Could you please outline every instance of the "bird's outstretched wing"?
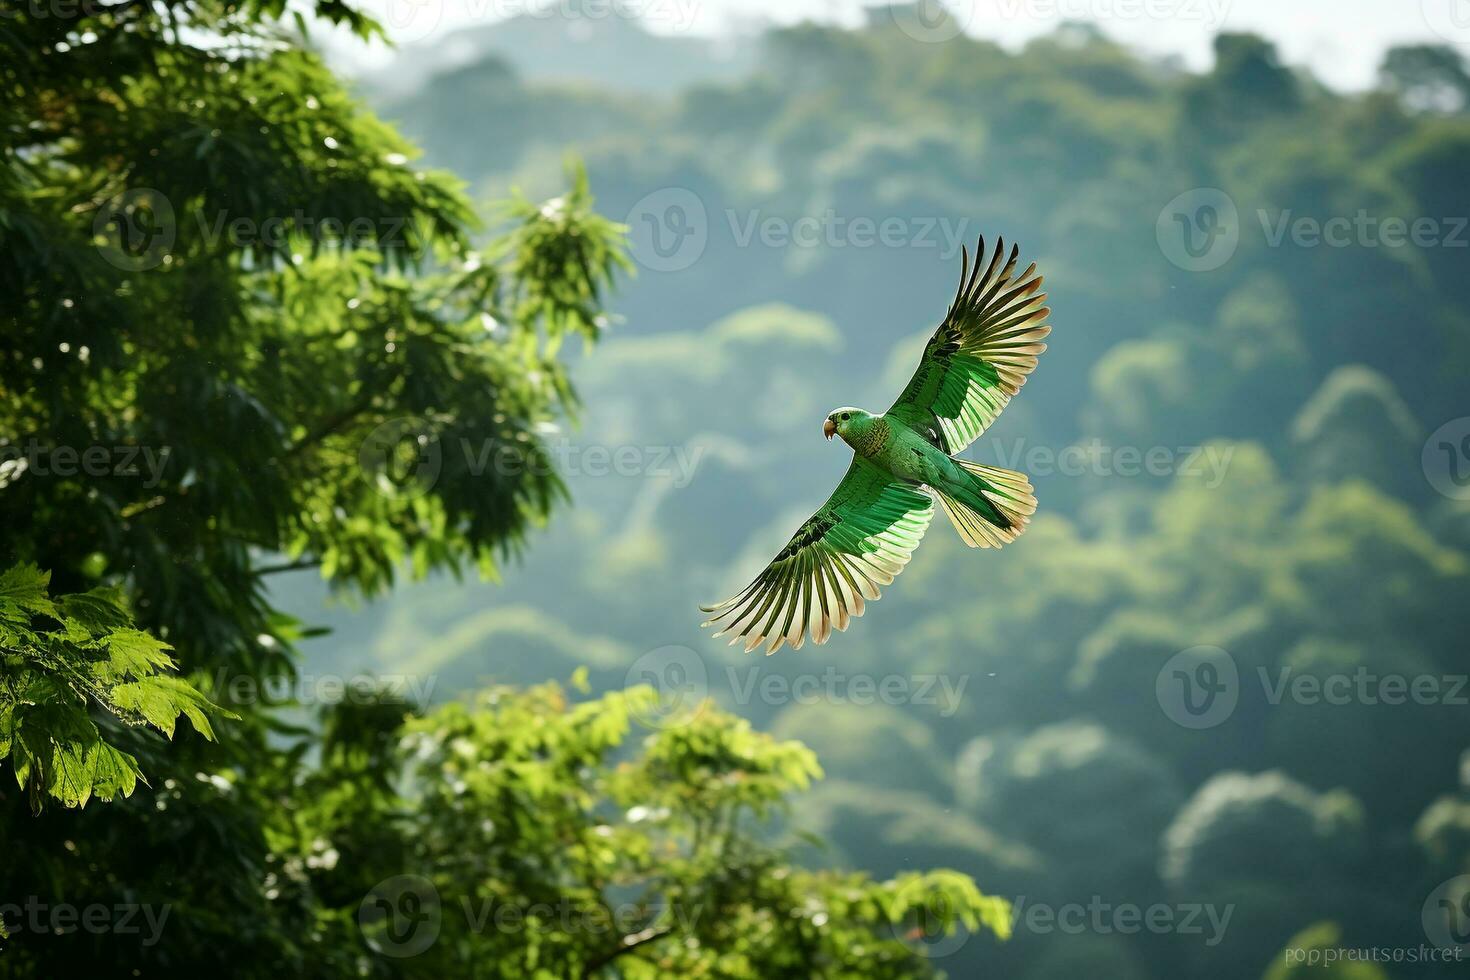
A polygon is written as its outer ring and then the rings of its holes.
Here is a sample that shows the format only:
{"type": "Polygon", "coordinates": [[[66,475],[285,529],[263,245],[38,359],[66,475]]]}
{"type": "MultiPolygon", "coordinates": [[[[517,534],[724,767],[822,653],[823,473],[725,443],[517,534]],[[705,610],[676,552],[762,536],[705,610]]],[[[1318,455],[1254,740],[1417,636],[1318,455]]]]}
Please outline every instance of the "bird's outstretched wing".
{"type": "Polygon", "coordinates": [[[796,533],[752,583],[730,600],[702,610],[714,614],[704,625],[721,624],[716,636],[732,633],[731,645],[744,639],[747,652],[766,641],[768,655],[787,642],[799,650],[809,629],[815,643],[825,643],[833,626],[845,631],[851,616],[862,616],[865,600],[877,600],[880,585],[889,585],[910,559],[933,517],[933,499],[913,484],[897,480],[860,456],[856,458],[830,498],[796,533]]]}
{"type": "Polygon", "coordinates": [[[953,456],[963,450],[991,424],[1035,367],[1050,328],[1045,322],[1049,313],[1034,262],[1018,276],[1014,275],[1019,249],[1013,246],[1007,259],[1003,237],[987,263],[983,236],[979,241],[973,269],[966,250],[959,288],[948,314],[929,341],[916,372],[888,412],[929,437],[936,447],[953,456]]]}

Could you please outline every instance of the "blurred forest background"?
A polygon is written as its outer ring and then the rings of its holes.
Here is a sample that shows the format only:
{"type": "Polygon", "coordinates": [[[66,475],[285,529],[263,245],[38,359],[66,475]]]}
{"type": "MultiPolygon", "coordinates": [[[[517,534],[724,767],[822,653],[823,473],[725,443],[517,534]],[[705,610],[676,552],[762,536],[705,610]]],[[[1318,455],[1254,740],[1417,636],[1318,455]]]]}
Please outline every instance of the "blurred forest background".
{"type": "MultiPolygon", "coordinates": [[[[1237,977],[1261,974],[1293,935],[1323,920],[1340,924],[1346,946],[1418,946],[1422,901],[1439,882],[1468,871],[1470,711],[1463,705],[1270,704],[1258,674],[1446,676],[1465,672],[1470,510],[1429,483],[1420,456],[1432,431],[1467,412],[1470,329],[1470,234],[1437,248],[1272,244],[1258,217],[1444,219],[1470,214],[1470,76],[1452,49],[1396,49],[1375,92],[1343,96],[1280,64],[1265,39],[1220,36],[1215,69],[1202,77],[1136,58],[1087,25],[1072,25],[1016,54],[967,38],[925,45],[878,13],[863,31],[806,26],[764,34],[741,80],[711,54],[698,78],[683,38],[657,39],[626,18],[525,19],[467,33],[485,53],[377,101],[378,110],[485,197],[553,186],[568,148],[586,160],[605,213],[630,223],[642,269],[609,304],[622,318],[575,374],[585,409],[565,457],[593,470],[589,448],[637,446],[649,472],[568,474],[576,511],[541,536],[501,587],[405,585],[384,602],[328,616],[334,635],[307,646],[311,669],[434,676],[436,698],[494,679],[530,683],[589,664],[594,688],[620,689],[638,657],[667,644],[696,651],[710,694],[757,724],[812,746],[828,774],[801,806],[797,821],[830,844],[811,858],[891,872],[934,863],[967,871],[994,893],[1060,906],[1070,901],[1236,905],[1222,943],[1208,948],[1200,936],[1026,934],[975,957],[1001,977],[1237,977]],[[968,456],[1026,470],[1029,458],[1057,463],[1032,477],[1043,509],[1029,534],[1000,554],[970,552],[938,524],[902,581],[832,646],[761,661],[700,636],[693,604],[723,596],[760,566],[831,488],[847,461],[819,440],[819,421],[833,405],[885,406],[901,386],[953,288],[958,260],[939,223],[1018,241],[1046,275],[1056,330],[1034,378],[968,456]],[[1229,719],[1197,732],[1172,723],[1156,697],[1156,676],[1173,654],[1202,644],[1228,650],[1241,674],[1240,702],[1229,719]],[[1221,188],[1238,207],[1239,247],[1218,269],[1180,269],[1161,246],[1156,220],[1170,200],[1195,188],[1221,188]],[[809,704],[762,696],[750,675],[819,676],[831,665],[843,676],[969,679],[956,704],[854,704],[846,686],[809,704]],[[864,245],[842,227],[806,246],[747,234],[751,222],[828,216],[900,221],[904,241],[864,245]],[[599,57],[548,79],[538,51],[558,46],[599,57]],[[1170,453],[1158,476],[1127,467],[1126,447],[1170,453]],[[692,192],[690,241],[674,238],[682,193],[692,192]],[[1094,460],[1062,473],[1071,445],[1094,460]],[[652,93],[623,67],[666,81],[652,93]]],[[[647,661],[678,686],[686,656],[658,654],[647,661]]],[[[1431,967],[1387,965],[1387,976],[1432,976],[1431,967]]]]}
{"type": "MultiPolygon", "coordinates": [[[[868,26],[774,28],[730,51],[696,38],[650,35],[632,15],[562,17],[527,17],[459,32],[451,64],[428,41],[357,84],[358,97],[482,200],[564,198],[568,154],[584,162],[600,214],[628,225],[635,276],[608,264],[605,308],[564,354],[578,421],[535,428],[570,489],[544,529],[527,529],[494,585],[449,573],[432,550],[400,549],[427,573],[365,603],[331,585],[316,566],[269,577],[268,603],[330,633],[300,638],[298,695],[315,681],[374,673],[440,707],[493,684],[527,687],[575,678],[598,698],[646,681],[686,707],[701,698],[814,752],[824,774],[764,836],[813,869],[859,868],[878,880],[942,866],[1013,902],[1012,937],[938,938],[930,962],[951,975],[1022,979],[1459,976],[1464,962],[1296,966],[1284,950],[1470,948],[1470,690],[1464,690],[1470,572],[1470,67],[1451,45],[1394,48],[1373,91],[1344,94],[1281,62],[1267,39],[1224,33],[1205,74],[1136,55],[1077,23],[1013,52],[960,34],[935,44],[914,35],[902,10],[874,12],[868,26]],[[762,565],[838,480],[848,453],[820,441],[820,420],[835,405],[887,406],[955,288],[959,241],[1013,239],[1046,276],[1055,333],[1034,377],[968,457],[1030,472],[1042,508],[1027,535],[1001,552],[970,552],[941,521],[885,599],[829,645],[761,659],[702,636],[695,604],[724,597],[762,565]],[[1026,917],[1033,907],[1169,908],[1173,927],[1119,929],[1111,911],[1077,929],[1026,917]],[[1176,674],[1224,681],[1225,709],[1194,716],[1176,674]],[[1393,704],[1382,678],[1430,679],[1436,695],[1393,704]],[[1339,704],[1289,684],[1301,678],[1354,680],[1339,704]],[[1339,223],[1340,241],[1303,232],[1298,220],[1339,223]],[[876,699],[861,686],[888,680],[901,692],[876,699]]],[[[702,723],[659,713],[652,729],[672,739],[702,723]]],[[[433,448],[445,466],[460,450],[446,433],[433,448]]]]}

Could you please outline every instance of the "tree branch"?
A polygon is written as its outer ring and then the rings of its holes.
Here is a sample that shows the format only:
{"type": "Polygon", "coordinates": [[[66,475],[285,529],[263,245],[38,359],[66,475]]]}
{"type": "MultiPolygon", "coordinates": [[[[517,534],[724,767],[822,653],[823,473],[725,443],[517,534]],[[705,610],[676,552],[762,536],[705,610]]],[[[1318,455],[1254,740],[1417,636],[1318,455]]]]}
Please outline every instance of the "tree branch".
{"type": "Polygon", "coordinates": [[[292,562],[281,563],[276,565],[264,566],[251,570],[254,576],[259,577],[286,572],[319,567],[322,559],[314,558],[303,558],[292,562]]]}
{"type": "Polygon", "coordinates": [[[582,974],[583,978],[590,978],[619,957],[631,952],[644,945],[662,938],[673,932],[674,926],[670,925],[660,929],[652,926],[623,938],[619,947],[603,956],[588,963],[583,969],[582,974]]]}

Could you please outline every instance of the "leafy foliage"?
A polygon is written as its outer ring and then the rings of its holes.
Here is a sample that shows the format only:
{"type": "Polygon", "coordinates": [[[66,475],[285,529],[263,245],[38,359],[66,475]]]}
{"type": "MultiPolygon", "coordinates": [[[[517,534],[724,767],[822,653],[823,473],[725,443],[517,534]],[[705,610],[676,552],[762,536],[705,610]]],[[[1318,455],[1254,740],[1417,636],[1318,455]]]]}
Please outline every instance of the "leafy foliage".
{"type": "MultiPolygon", "coordinates": [[[[575,704],[557,684],[521,690],[494,688],[397,726],[390,713],[351,727],[350,737],[335,722],[323,746],[327,764],[302,787],[298,831],[334,862],[308,861],[292,886],[319,894],[394,897],[407,888],[437,904],[427,938],[416,937],[392,901],[364,925],[368,945],[386,954],[371,961],[383,975],[435,976],[470,961],[486,976],[810,976],[826,973],[870,977],[929,976],[929,967],[903,939],[919,924],[935,936],[966,929],[1007,935],[1010,907],[957,873],[910,873],[880,883],[860,874],[796,870],[758,834],[761,820],[780,811],[820,773],[814,756],[800,745],[753,732],[748,724],[705,704],[649,730],[642,720],[658,713],[658,692],[639,686],[575,704]],[[401,797],[376,780],[386,771],[407,789],[401,797]],[[381,759],[371,745],[397,745],[381,759]],[[392,954],[411,948],[416,954],[396,962],[392,954]]],[[[345,931],[360,912],[355,904],[337,913],[345,931]]]]}
{"type": "Polygon", "coordinates": [[[9,763],[17,784],[29,791],[36,811],[48,794],[66,806],[82,807],[93,797],[103,800],[132,794],[141,776],[136,758],[109,741],[90,711],[98,707],[123,725],[149,726],[172,738],[178,717],[187,717],[197,732],[209,740],[215,737],[209,717],[221,711],[192,685],[171,673],[176,668],[167,644],[132,626],[119,589],[101,587],[82,594],[52,597],[47,593],[51,576],[32,565],[19,564],[0,575],[0,757],[9,763]]]}

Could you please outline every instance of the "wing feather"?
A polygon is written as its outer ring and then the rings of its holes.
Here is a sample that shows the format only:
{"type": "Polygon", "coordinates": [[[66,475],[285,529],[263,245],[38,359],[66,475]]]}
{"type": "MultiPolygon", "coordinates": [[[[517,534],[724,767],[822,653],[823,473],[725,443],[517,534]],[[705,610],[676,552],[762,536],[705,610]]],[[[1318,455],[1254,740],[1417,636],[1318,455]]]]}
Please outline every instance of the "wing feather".
{"type": "Polygon", "coordinates": [[[953,456],[974,441],[994,420],[1023,385],[1047,346],[1042,342],[1052,329],[1046,322],[1050,312],[1034,262],[1016,276],[1019,249],[1013,245],[1007,257],[1004,239],[999,239],[987,263],[983,236],[977,245],[973,267],[965,249],[959,287],[947,315],[926,346],[917,370],[889,411],[920,432],[928,432],[939,449],[953,456]]]}
{"type": "Polygon", "coordinates": [[[809,633],[814,643],[825,644],[834,628],[845,631],[852,617],[862,616],[866,602],[880,598],[880,586],[888,586],[907,564],[933,517],[933,499],[913,484],[900,481],[857,456],[828,501],[798,531],[763,571],[733,597],[703,610],[713,614],[703,625],[718,625],[717,638],[730,634],[730,645],[743,641],[746,652],[764,644],[769,655],[786,643],[799,650],[809,633]]]}

